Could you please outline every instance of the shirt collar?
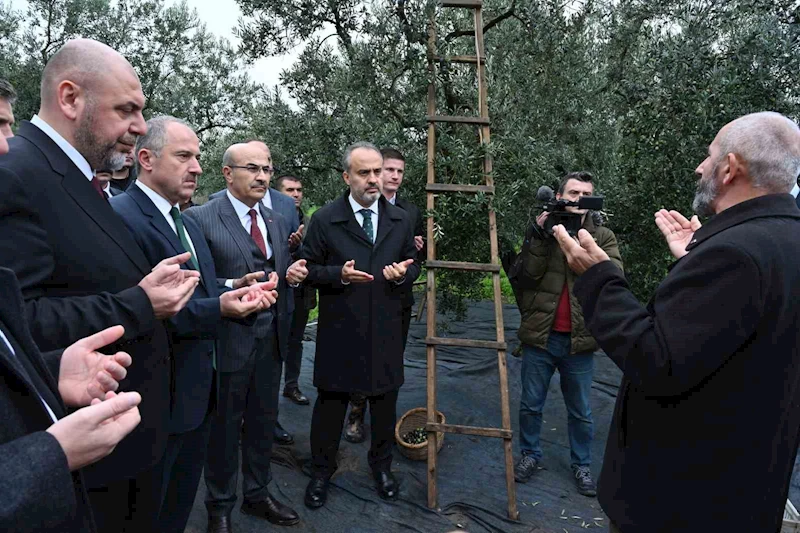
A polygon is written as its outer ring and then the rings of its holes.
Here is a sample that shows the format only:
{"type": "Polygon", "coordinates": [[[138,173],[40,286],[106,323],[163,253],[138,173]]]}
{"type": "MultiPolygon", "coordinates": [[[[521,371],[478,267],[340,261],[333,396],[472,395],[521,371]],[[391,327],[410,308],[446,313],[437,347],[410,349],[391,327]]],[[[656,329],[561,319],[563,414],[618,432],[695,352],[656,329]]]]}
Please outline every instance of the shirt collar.
{"type": "Polygon", "coordinates": [[[270,209],[273,209],[273,205],[271,196],[269,187],[264,197],[262,198],[262,202],[264,206],[270,209]]]}
{"type": "Polygon", "coordinates": [[[393,205],[396,205],[397,195],[397,193],[396,193],[389,199],[386,200],[393,205]]]}
{"type": "Polygon", "coordinates": [[[791,191],[792,197],[793,195],[796,199],[797,198],[799,193],[800,193],[800,186],[797,184],[796,183],[791,191]]]}
{"type": "Polygon", "coordinates": [[[55,142],[59,147],[85,176],[90,182],[94,176],[90,165],[81,153],[75,148],[51,126],[37,115],[34,115],[30,121],[30,123],[36,126],[55,142]]]}
{"type": "Polygon", "coordinates": [[[249,218],[249,211],[254,208],[258,217],[262,216],[261,215],[260,211],[257,207],[257,203],[252,209],[245,204],[236,198],[231,194],[229,190],[226,190],[226,194],[228,198],[232,204],[236,212],[238,217],[241,219],[249,218]]]}
{"type": "MultiPolygon", "coordinates": [[[[351,192],[348,196],[349,203],[355,214],[365,208],[356,201],[351,192]]],[[[367,208],[377,215],[378,213],[378,205],[380,196],[372,205],[367,208]]]]}
{"type": "Polygon", "coordinates": [[[135,184],[137,186],[149,197],[159,211],[165,216],[169,216],[172,208],[177,206],[177,204],[171,205],[168,200],[156,192],[140,180],[137,180],[135,184]]]}
{"type": "Polygon", "coordinates": [[[110,182],[106,182],[102,190],[109,195],[110,195],[110,182]]]}

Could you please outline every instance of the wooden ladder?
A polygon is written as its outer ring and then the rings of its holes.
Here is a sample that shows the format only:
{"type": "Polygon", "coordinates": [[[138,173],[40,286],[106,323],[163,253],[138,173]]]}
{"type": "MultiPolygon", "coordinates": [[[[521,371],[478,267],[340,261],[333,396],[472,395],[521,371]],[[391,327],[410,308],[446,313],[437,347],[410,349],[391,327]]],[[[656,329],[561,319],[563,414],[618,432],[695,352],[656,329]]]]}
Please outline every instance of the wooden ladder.
{"type": "MultiPolygon", "coordinates": [[[[438,432],[499,438],[503,439],[509,519],[518,520],[515,482],[513,473],[512,436],[510,417],[508,380],[500,279],[501,265],[498,252],[498,242],[495,210],[490,206],[488,212],[490,235],[491,263],[470,263],[437,260],[434,233],[435,222],[432,215],[427,217],[427,286],[426,290],[427,308],[427,421],[428,507],[437,508],[437,458],[438,432]],[[496,350],[498,364],[501,398],[502,428],[475,427],[438,423],[436,415],[436,351],[438,346],[477,348],[496,350]],[[496,341],[437,337],[436,271],[440,269],[487,272],[492,274],[496,328],[496,341]]],[[[441,58],[436,55],[436,8],[431,9],[428,33],[428,49],[429,79],[427,110],[428,133],[427,152],[427,211],[433,213],[436,195],[446,193],[474,193],[494,194],[495,189],[492,174],[493,162],[488,150],[484,150],[483,169],[485,185],[435,183],[436,123],[452,123],[479,126],[480,145],[486,148],[490,141],[490,121],[488,111],[483,31],[482,0],[444,0],[439,4],[444,8],[464,8],[473,10],[476,55],[441,58]],[[437,61],[445,61],[474,64],[477,69],[479,117],[436,115],[436,65],[437,61]]]]}

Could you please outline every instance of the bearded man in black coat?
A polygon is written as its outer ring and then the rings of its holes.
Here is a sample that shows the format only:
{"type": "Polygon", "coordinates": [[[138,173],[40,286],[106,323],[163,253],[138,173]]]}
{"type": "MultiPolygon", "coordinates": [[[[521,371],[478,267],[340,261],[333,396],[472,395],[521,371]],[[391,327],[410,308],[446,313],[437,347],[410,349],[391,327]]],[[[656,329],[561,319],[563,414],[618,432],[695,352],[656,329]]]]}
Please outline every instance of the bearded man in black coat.
{"type": "Polygon", "coordinates": [[[364,394],[370,403],[371,421],[371,446],[368,458],[380,497],[395,500],[399,490],[390,470],[398,391],[403,382],[403,352],[402,313],[404,297],[421,270],[414,260],[417,256],[412,222],[405,211],[389,203],[381,194],[378,183],[383,164],[381,153],[370,143],[354,143],[345,152],[343,178],[350,188],[344,195],[318,210],[312,218],[301,254],[307,261],[308,275],[305,282],[319,290],[319,319],[315,358],[314,385],[320,390],[313,411],[311,432],[312,478],[306,491],[305,502],[309,508],[320,508],[326,501],[329,481],[336,468],[336,457],[349,399],[352,393],[364,394]]]}
{"type": "Polygon", "coordinates": [[[779,531],[800,435],[800,256],[796,242],[800,231],[800,211],[790,193],[800,169],[800,128],[778,113],[757,113],[738,118],[720,130],[696,172],[700,176],[693,208],[698,215],[711,217],[702,227],[697,217],[688,220],[676,211],[660,210],[654,217],[676,260],[646,308],[640,305],[620,272],[584,230],[576,243],[561,226],[556,233],[571,268],[581,275],[574,288],[590,332],[623,373],[598,488],[598,499],[612,522],[611,531],[635,532],[779,531]]]}

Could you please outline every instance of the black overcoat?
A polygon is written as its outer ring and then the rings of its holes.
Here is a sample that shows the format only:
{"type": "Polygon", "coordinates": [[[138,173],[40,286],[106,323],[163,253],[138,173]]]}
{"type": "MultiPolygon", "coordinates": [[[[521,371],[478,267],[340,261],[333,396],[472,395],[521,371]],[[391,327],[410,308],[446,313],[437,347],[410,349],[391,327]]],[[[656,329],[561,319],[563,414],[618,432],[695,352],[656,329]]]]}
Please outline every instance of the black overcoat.
{"type": "Polygon", "coordinates": [[[411,220],[406,212],[392,205],[381,196],[379,203],[379,217],[375,245],[371,243],[358,223],[348,200],[349,192],[320,209],[313,215],[302,249],[302,257],[306,259],[309,272],[306,282],[319,290],[319,318],[314,375],[314,385],[323,391],[358,392],[368,395],[377,395],[399,388],[403,382],[402,301],[407,289],[419,275],[420,267],[416,262],[409,266],[402,284],[387,281],[381,272],[386,265],[417,257],[411,220]],[[375,279],[371,283],[342,285],[341,272],[344,262],[355,259],[355,268],[372,274],[375,279]]]}
{"type": "Polygon", "coordinates": [[[636,301],[620,271],[608,261],[591,267],[575,284],[574,293],[582,304],[587,327],[623,374],[599,482],[599,501],[609,517],[625,533],[737,531],[746,532],[775,532],[779,531],[800,435],[800,211],[790,194],[765,196],[742,202],[716,215],[696,232],[686,255],[675,263],[645,309],[636,301]]]}

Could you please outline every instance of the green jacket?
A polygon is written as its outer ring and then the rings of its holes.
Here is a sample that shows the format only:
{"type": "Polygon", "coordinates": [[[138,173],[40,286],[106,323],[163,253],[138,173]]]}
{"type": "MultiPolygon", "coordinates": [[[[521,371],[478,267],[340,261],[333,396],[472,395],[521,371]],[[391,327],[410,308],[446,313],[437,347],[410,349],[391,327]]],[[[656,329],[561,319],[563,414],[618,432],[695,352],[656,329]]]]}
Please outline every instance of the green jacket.
{"type": "MultiPolygon", "coordinates": [[[[577,275],[569,269],[564,255],[555,239],[551,237],[543,239],[535,237],[531,241],[528,255],[523,260],[525,278],[527,283],[535,289],[523,290],[520,304],[521,320],[518,337],[525,344],[545,349],[554,320],[557,306],[566,280],[568,285],[571,311],[572,334],[571,343],[571,354],[596,350],[599,346],[586,329],[580,305],[573,293],[574,282],[577,275]]],[[[595,239],[598,244],[608,255],[611,261],[622,270],[623,266],[616,238],[612,231],[602,226],[596,226],[590,214],[585,220],[583,226],[595,239]]]]}

